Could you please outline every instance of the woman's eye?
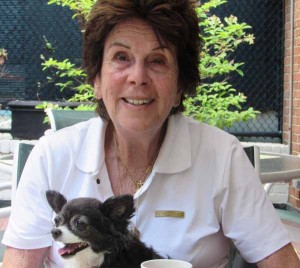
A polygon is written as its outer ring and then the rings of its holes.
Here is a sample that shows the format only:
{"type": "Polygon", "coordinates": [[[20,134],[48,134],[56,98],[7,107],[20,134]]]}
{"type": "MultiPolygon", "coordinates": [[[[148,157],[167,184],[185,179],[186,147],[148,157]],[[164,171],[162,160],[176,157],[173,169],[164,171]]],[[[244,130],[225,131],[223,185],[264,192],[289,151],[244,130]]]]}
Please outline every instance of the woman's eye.
{"type": "Polygon", "coordinates": [[[126,54],[121,52],[119,52],[114,55],[114,59],[116,59],[118,61],[128,61],[129,60],[126,54]]]}
{"type": "Polygon", "coordinates": [[[165,60],[162,58],[156,58],[152,60],[152,63],[161,65],[164,64],[165,64],[165,60]]]}
{"type": "Polygon", "coordinates": [[[148,63],[150,68],[151,69],[158,72],[163,72],[170,68],[170,64],[168,58],[163,55],[154,55],[148,59],[148,63]]]}

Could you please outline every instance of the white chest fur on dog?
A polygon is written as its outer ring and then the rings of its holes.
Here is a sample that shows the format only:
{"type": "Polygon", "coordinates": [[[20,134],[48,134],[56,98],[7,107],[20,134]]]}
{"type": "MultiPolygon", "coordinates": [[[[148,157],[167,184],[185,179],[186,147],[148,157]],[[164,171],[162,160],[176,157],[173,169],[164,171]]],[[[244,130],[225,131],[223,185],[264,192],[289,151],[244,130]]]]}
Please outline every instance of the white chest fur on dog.
{"type": "Polygon", "coordinates": [[[104,254],[102,253],[97,254],[90,249],[92,248],[88,248],[78,253],[73,257],[69,259],[65,259],[63,260],[65,268],[89,268],[93,267],[97,268],[103,263],[104,259],[104,254]]]}

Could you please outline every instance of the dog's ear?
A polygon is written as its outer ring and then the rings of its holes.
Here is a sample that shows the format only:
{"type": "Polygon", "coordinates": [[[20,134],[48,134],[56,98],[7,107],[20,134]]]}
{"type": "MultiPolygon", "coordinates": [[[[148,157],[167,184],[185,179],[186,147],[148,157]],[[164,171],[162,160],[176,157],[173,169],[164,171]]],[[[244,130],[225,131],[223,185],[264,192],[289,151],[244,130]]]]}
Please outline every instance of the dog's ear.
{"type": "Polygon", "coordinates": [[[122,196],[112,197],[110,198],[100,205],[100,211],[107,217],[113,220],[119,220],[123,218],[124,219],[128,220],[132,217],[135,210],[134,205],[133,196],[129,195],[120,195],[122,196]]]}
{"type": "Polygon", "coordinates": [[[60,212],[62,208],[67,202],[66,198],[61,194],[59,192],[51,190],[48,190],[46,193],[46,197],[49,204],[53,210],[57,213],[59,213],[60,212]]]}

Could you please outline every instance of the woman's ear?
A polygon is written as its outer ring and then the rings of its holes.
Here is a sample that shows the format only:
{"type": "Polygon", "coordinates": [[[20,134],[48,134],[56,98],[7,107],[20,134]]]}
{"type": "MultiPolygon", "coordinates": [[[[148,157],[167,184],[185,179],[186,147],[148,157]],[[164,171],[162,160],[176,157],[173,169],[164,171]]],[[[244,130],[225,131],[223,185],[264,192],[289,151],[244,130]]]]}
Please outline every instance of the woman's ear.
{"type": "Polygon", "coordinates": [[[94,94],[96,99],[100,100],[102,98],[101,87],[101,80],[99,76],[100,75],[97,75],[94,81],[94,94]]]}

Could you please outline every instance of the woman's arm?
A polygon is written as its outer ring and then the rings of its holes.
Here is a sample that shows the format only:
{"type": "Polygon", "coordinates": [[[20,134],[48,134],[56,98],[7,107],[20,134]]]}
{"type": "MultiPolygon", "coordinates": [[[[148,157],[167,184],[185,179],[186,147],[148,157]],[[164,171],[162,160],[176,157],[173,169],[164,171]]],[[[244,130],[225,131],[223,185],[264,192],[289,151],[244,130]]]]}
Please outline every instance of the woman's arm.
{"type": "Polygon", "coordinates": [[[26,268],[39,268],[41,267],[49,249],[49,247],[45,248],[35,249],[30,250],[18,249],[10,247],[7,247],[5,253],[3,261],[3,268],[19,267],[26,268]]]}
{"type": "Polygon", "coordinates": [[[299,268],[300,266],[300,261],[291,243],[288,244],[272,254],[256,264],[260,268],[299,268]]]}

